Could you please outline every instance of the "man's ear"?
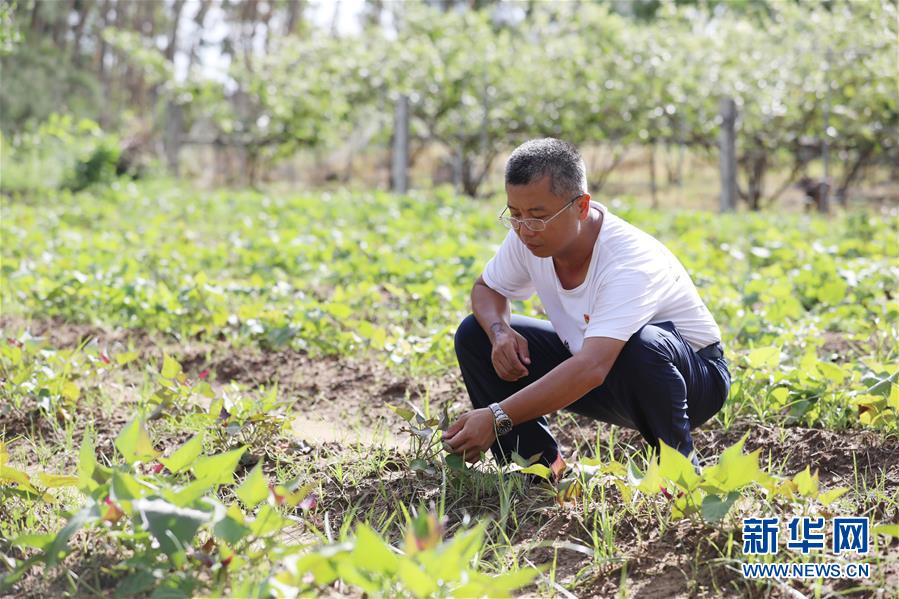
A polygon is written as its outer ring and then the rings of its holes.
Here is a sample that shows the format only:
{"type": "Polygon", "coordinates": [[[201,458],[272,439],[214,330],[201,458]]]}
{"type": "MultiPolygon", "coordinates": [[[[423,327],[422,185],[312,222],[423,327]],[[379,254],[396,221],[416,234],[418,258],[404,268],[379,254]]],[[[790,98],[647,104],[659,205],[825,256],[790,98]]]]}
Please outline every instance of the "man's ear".
{"type": "Polygon", "coordinates": [[[591,197],[589,193],[585,193],[578,201],[578,209],[579,213],[578,216],[579,220],[585,220],[589,216],[590,202],[591,197]]]}

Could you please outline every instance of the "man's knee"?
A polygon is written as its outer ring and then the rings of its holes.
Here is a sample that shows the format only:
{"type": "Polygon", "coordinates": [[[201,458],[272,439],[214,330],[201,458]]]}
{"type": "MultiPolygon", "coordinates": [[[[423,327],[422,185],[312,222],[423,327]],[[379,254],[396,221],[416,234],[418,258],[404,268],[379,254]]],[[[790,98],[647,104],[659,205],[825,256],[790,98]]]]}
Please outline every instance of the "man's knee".
{"type": "Polygon", "coordinates": [[[472,347],[479,343],[481,343],[486,339],[486,335],[477,320],[473,314],[469,314],[460,324],[457,329],[454,336],[454,345],[457,356],[460,355],[460,349],[472,347]]]}
{"type": "Polygon", "coordinates": [[[646,324],[633,334],[622,349],[621,355],[626,361],[639,363],[654,362],[667,357],[665,337],[667,333],[664,329],[653,324],[646,324]]]}

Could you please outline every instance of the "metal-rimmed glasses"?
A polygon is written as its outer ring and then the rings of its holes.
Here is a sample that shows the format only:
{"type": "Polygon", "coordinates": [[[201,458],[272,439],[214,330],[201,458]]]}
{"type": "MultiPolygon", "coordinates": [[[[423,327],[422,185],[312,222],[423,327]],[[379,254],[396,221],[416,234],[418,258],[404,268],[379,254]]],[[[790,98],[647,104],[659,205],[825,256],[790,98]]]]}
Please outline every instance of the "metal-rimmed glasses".
{"type": "Polygon", "coordinates": [[[506,206],[499,217],[500,222],[507,228],[518,231],[523,223],[530,231],[536,232],[545,230],[546,225],[568,208],[577,200],[585,194],[580,193],[565,204],[560,210],[550,217],[546,219],[532,218],[520,219],[509,216],[504,216],[505,211],[510,207],[506,206]]]}

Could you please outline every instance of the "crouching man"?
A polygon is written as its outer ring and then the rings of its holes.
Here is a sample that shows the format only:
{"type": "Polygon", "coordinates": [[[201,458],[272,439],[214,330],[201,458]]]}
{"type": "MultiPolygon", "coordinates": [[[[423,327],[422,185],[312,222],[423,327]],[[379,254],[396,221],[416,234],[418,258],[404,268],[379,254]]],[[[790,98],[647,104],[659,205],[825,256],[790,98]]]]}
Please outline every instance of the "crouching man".
{"type": "Polygon", "coordinates": [[[563,409],[636,430],[657,450],[661,440],[696,461],[691,431],[720,411],[732,384],[718,326],[681,263],[661,242],[618,217],[587,194],[585,165],[575,146],[553,138],[524,142],[508,159],[505,174],[507,204],[499,219],[511,231],[471,289],[472,314],[463,320],[455,335],[455,348],[461,372],[474,409],[463,414],[445,433],[445,448],[473,462],[489,447],[498,462],[507,463],[513,451],[526,458],[541,453],[540,461],[559,476],[566,467],[544,415],[563,409]],[[511,314],[510,300],[525,300],[536,292],[550,321],[511,314]]]}

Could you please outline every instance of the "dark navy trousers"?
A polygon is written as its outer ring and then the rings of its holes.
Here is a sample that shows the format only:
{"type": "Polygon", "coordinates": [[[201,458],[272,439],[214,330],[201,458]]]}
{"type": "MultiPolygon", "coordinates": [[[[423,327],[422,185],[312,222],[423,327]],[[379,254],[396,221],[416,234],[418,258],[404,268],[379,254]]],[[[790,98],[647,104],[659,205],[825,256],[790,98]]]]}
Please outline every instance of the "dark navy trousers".
{"type": "MultiPolygon", "coordinates": [[[[729,393],[731,378],[721,344],[717,343],[696,351],[684,340],[671,321],[645,325],[627,341],[604,382],[564,409],[592,418],[637,430],[657,451],[659,439],[688,456],[693,450],[691,429],[703,424],[720,410],[729,393]]],[[[527,376],[513,382],[500,379],[492,364],[490,339],[472,314],[462,321],[455,334],[455,349],[463,378],[473,406],[479,408],[501,401],[545,375],[571,355],[548,321],[512,314],[511,326],[527,340],[530,359],[527,376]]],[[[555,460],[559,449],[544,417],[515,425],[511,432],[500,437],[492,446],[492,452],[498,463],[508,462],[513,451],[526,458],[542,452],[540,462],[549,465],[555,460]]]]}

